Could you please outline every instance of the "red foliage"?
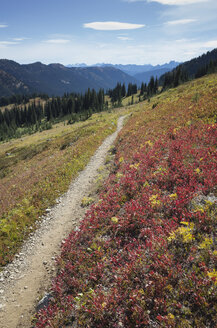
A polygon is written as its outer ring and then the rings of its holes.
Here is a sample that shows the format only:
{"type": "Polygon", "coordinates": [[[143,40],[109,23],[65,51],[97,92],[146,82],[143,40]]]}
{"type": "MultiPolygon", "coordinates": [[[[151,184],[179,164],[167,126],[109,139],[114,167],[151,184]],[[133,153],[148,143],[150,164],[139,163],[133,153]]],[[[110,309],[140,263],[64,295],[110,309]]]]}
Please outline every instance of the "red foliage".
{"type": "Polygon", "coordinates": [[[176,132],[170,131],[154,143],[141,146],[142,138],[137,132],[135,148],[128,149],[127,139],[117,144],[116,171],[106,182],[100,201],[91,207],[78,231],[73,231],[62,246],[62,252],[57,262],[58,274],[53,285],[53,295],[55,300],[45,309],[38,314],[36,327],[64,327],[76,320],[77,327],[175,327],[214,327],[216,320],[216,299],[217,295],[215,287],[216,279],[207,275],[215,269],[216,259],[213,238],[216,222],[214,218],[215,207],[210,199],[216,200],[215,191],[217,180],[217,124],[209,125],[201,125],[183,128],[176,132]],[[127,160],[121,160],[119,149],[124,150],[127,160]]]}

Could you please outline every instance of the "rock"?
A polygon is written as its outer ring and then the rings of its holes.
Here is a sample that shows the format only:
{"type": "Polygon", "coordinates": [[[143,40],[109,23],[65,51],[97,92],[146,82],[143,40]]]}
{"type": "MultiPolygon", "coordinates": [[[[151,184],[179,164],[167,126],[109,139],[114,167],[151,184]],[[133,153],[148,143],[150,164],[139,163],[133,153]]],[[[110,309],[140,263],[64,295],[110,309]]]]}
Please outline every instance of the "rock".
{"type": "Polygon", "coordinates": [[[10,276],[10,272],[9,271],[5,271],[4,273],[4,277],[7,278],[10,276]]]}
{"type": "Polygon", "coordinates": [[[47,261],[43,261],[43,265],[47,265],[47,261]]]}
{"type": "Polygon", "coordinates": [[[49,303],[52,299],[52,295],[48,293],[39,301],[39,302],[36,308],[36,310],[37,312],[45,307],[46,307],[50,304],[49,303]]]}
{"type": "Polygon", "coordinates": [[[24,286],[24,289],[27,290],[28,288],[28,286],[24,286]]]}

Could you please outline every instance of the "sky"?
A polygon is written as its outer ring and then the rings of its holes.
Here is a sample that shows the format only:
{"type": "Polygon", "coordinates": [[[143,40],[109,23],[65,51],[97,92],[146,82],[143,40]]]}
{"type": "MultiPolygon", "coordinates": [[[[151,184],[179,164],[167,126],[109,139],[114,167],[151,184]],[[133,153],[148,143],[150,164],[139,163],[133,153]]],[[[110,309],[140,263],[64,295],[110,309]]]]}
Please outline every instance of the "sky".
{"type": "Polygon", "coordinates": [[[98,63],[127,64],[150,64],[154,65],[166,63],[172,60],[182,62],[200,55],[217,47],[217,0],[0,0],[1,9],[0,14],[0,58],[12,59],[22,64],[26,64],[39,61],[46,64],[53,63],[69,64],[84,63],[91,65],[98,63]]]}

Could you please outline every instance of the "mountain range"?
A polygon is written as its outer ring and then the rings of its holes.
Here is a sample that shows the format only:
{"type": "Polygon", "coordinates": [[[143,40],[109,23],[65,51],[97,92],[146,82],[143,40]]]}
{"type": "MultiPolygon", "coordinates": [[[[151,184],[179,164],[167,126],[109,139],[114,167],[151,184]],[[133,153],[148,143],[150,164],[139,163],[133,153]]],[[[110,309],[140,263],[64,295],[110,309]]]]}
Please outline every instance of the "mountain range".
{"type": "Polygon", "coordinates": [[[105,89],[114,88],[118,82],[125,83],[139,83],[135,78],[116,68],[112,67],[66,67],[60,64],[53,64],[45,65],[40,62],[32,63],[34,64],[21,65],[14,61],[3,59],[0,62],[0,96],[9,96],[15,94],[45,93],[49,95],[63,95],[64,93],[75,92],[84,92],[89,88],[97,90],[101,88],[105,89]]]}
{"type": "Polygon", "coordinates": [[[134,77],[134,78],[140,82],[148,83],[149,82],[152,75],[155,77],[159,77],[163,74],[170,71],[179,65],[181,63],[174,61],[169,61],[171,62],[161,65],[156,65],[154,66],[150,64],[142,65],[130,64],[126,65],[118,64],[112,64],[98,63],[91,66],[89,66],[84,63],[71,65],[70,65],[65,66],[71,68],[74,67],[112,67],[116,69],[120,70],[129,75],[134,77]]]}

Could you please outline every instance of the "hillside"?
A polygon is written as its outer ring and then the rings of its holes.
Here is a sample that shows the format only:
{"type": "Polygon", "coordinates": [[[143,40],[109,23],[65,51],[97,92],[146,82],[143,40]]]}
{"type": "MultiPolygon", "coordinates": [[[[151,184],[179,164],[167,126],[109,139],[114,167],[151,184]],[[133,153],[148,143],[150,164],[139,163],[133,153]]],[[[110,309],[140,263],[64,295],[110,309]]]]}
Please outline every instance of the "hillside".
{"type": "Polygon", "coordinates": [[[11,75],[3,70],[0,70],[0,95],[3,96],[10,96],[14,94],[20,93],[21,94],[25,94],[29,92],[29,89],[24,83],[17,79],[12,75],[11,75]]]}
{"type": "Polygon", "coordinates": [[[149,83],[150,80],[153,75],[155,79],[157,77],[158,78],[165,73],[171,71],[171,69],[169,68],[159,68],[161,69],[156,69],[145,72],[135,74],[134,77],[138,80],[145,83],[149,83]]]}
{"type": "Polygon", "coordinates": [[[160,83],[161,84],[167,87],[176,86],[178,85],[179,81],[181,81],[185,82],[185,81],[203,76],[208,73],[212,73],[216,71],[217,63],[217,49],[208,52],[207,53],[200,56],[192,59],[192,60],[185,62],[179,65],[170,72],[162,75],[159,81],[160,83]]]}
{"type": "Polygon", "coordinates": [[[9,96],[12,94],[29,93],[45,93],[49,95],[63,95],[64,93],[77,92],[84,92],[89,88],[97,90],[101,88],[107,89],[112,88],[119,82],[126,83],[132,82],[137,83],[136,79],[113,67],[102,67],[68,68],[59,64],[55,64],[45,65],[39,62],[26,65],[22,65],[10,60],[0,60],[0,96],[9,96]]]}
{"type": "Polygon", "coordinates": [[[120,134],[114,148],[115,162],[110,176],[106,181],[98,200],[87,213],[79,228],[73,231],[62,245],[62,252],[57,261],[57,275],[53,285],[49,306],[40,311],[35,322],[37,328],[68,326],[101,328],[108,327],[215,327],[216,315],[217,252],[214,236],[216,231],[217,179],[217,144],[216,103],[217,75],[211,75],[179,87],[152,98],[150,102],[145,102],[130,107],[132,116],[120,134]]]}

